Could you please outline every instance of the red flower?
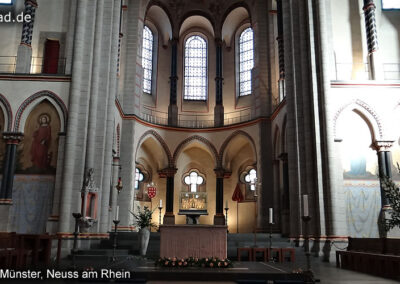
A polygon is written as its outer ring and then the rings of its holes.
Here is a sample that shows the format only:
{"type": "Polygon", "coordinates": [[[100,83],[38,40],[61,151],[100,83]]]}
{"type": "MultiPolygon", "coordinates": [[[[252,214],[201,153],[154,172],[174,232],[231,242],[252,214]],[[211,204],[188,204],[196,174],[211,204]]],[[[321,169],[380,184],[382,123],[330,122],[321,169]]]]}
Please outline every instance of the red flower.
{"type": "Polygon", "coordinates": [[[215,266],[214,265],[212,262],[208,265],[211,267],[215,266]]]}

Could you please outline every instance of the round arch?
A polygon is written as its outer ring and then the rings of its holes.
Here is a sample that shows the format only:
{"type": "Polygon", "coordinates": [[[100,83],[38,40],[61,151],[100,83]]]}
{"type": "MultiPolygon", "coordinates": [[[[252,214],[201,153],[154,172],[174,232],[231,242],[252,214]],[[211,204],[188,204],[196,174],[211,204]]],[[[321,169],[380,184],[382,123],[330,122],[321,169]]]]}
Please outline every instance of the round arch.
{"type": "Polygon", "coordinates": [[[67,107],[59,96],[52,92],[47,90],[46,90],[35,93],[24,101],[19,108],[16,113],[14,127],[14,132],[22,132],[25,126],[26,120],[30,112],[40,103],[46,100],[50,102],[56,109],[60,119],[61,125],[60,132],[65,132],[67,125],[67,107]]]}
{"type": "Polygon", "coordinates": [[[384,139],[384,131],[383,126],[381,120],[377,114],[369,105],[362,101],[357,99],[357,100],[351,102],[341,107],[336,113],[334,117],[333,127],[334,135],[334,140],[340,140],[340,137],[338,137],[337,128],[337,123],[340,116],[343,112],[349,110],[353,111],[359,115],[365,121],[368,126],[370,130],[371,136],[371,144],[375,141],[384,139]]]}
{"type": "Polygon", "coordinates": [[[242,130],[238,130],[233,133],[228,137],[225,140],[222,145],[220,149],[219,156],[220,160],[219,161],[219,166],[222,166],[223,164],[223,158],[226,153],[226,150],[228,146],[233,139],[238,136],[243,136],[247,139],[248,139],[251,145],[254,152],[254,156],[257,163],[257,155],[256,146],[252,137],[246,132],[242,130]]]}
{"type": "Polygon", "coordinates": [[[4,131],[12,131],[12,122],[13,118],[12,111],[11,107],[6,97],[1,94],[0,95],[0,106],[3,112],[4,116],[4,120],[5,124],[4,127],[4,131]]]}
{"type": "Polygon", "coordinates": [[[215,147],[210,141],[203,137],[198,135],[194,135],[194,136],[189,137],[182,141],[176,148],[173,155],[173,163],[175,167],[175,165],[180,154],[185,147],[186,146],[195,141],[197,141],[206,146],[211,153],[215,160],[216,167],[218,167],[219,156],[217,151],[215,147]]]}
{"type": "Polygon", "coordinates": [[[135,157],[137,157],[138,150],[139,150],[142,145],[147,139],[147,138],[152,137],[156,140],[164,151],[165,154],[167,158],[168,163],[168,167],[172,167],[173,165],[172,156],[167,144],[166,144],[164,140],[156,131],[152,130],[148,130],[141,136],[138,142],[135,153],[135,157]]]}

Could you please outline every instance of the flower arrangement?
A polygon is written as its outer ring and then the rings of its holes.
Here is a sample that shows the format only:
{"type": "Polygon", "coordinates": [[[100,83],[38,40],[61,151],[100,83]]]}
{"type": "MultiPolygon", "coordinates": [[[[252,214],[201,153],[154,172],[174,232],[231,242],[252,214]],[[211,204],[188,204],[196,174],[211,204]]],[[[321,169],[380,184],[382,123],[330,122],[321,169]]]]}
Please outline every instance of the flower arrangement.
{"type": "Polygon", "coordinates": [[[154,265],[162,267],[176,267],[180,268],[189,267],[215,268],[228,268],[233,266],[231,261],[228,259],[220,259],[215,257],[205,258],[197,258],[193,257],[185,258],[170,257],[168,258],[159,258],[154,265]]]}
{"type": "Polygon", "coordinates": [[[145,205],[142,211],[139,205],[138,207],[138,212],[137,214],[130,211],[130,212],[133,216],[135,219],[135,225],[139,227],[140,229],[147,228],[155,227],[157,226],[153,223],[152,222],[152,215],[155,209],[153,210],[151,210],[146,206],[145,205]]]}

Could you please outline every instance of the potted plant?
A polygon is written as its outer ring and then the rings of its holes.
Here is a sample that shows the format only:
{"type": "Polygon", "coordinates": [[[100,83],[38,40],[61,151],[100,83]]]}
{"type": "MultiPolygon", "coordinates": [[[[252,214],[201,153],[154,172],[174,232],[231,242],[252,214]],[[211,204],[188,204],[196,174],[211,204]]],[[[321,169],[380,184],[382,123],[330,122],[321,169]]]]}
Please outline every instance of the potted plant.
{"type": "Polygon", "coordinates": [[[150,236],[150,231],[151,227],[156,227],[156,226],[152,221],[152,214],[155,210],[151,210],[146,206],[145,205],[142,211],[139,205],[138,207],[138,212],[136,213],[130,212],[133,216],[135,218],[135,222],[134,225],[136,225],[139,229],[139,251],[141,256],[147,255],[146,254],[150,236]]]}

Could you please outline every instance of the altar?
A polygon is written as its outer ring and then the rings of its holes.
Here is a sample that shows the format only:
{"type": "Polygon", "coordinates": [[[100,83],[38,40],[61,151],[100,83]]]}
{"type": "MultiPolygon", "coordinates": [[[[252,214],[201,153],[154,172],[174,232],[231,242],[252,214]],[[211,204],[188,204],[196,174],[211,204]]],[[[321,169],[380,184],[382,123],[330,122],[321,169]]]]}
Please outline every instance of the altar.
{"type": "Polygon", "coordinates": [[[160,228],[160,257],[175,257],[180,258],[195,257],[199,258],[212,257],[217,257],[221,259],[227,258],[227,227],[218,225],[162,225],[160,228]]]}

